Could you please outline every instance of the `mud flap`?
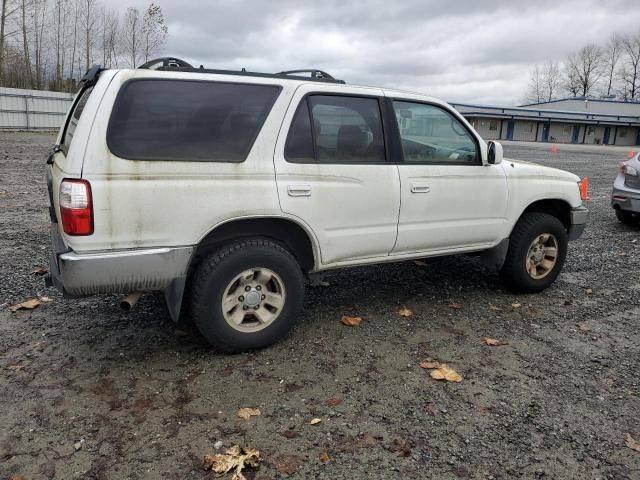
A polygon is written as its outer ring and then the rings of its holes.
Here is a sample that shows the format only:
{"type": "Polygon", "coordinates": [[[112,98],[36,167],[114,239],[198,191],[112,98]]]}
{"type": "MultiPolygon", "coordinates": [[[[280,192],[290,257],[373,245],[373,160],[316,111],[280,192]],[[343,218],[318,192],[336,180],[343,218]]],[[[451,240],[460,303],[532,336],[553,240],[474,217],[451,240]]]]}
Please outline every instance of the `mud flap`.
{"type": "Polygon", "coordinates": [[[186,281],[186,275],[184,276],[177,277],[170,282],[170,284],[163,291],[166,304],[172,319],[176,323],[179,321],[181,308],[186,281]]]}

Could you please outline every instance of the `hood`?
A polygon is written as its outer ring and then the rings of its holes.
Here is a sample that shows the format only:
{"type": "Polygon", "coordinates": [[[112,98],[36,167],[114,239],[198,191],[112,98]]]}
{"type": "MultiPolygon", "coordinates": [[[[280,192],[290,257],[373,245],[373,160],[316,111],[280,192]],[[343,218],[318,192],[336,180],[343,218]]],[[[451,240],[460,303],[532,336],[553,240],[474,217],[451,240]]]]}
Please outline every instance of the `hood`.
{"type": "Polygon", "coordinates": [[[564,170],[543,166],[535,163],[519,160],[514,160],[505,158],[502,163],[507,176],[547,178],[551,178],[575,182],[580,181],[580,177],[570,172],[564,170]]]}

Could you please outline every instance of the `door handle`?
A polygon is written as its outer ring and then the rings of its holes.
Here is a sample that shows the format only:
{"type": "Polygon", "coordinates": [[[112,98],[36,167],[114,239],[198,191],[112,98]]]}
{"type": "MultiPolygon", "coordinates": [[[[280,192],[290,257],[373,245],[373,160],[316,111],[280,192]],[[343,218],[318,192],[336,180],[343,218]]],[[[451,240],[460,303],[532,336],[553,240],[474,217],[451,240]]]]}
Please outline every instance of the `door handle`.
{"type": "Polygon", "coordinates": [[[300,196],[311,196],[311,185],[307,184],[288,184],[287,189],[288,195],[293,197],[300,196]]]}
{"type": "Polygon", "coordinates": [[[412,182],[410,185],[410,189],[412,193],[429,193],[431,188],[427,185],[422,183],[412,182]]]}

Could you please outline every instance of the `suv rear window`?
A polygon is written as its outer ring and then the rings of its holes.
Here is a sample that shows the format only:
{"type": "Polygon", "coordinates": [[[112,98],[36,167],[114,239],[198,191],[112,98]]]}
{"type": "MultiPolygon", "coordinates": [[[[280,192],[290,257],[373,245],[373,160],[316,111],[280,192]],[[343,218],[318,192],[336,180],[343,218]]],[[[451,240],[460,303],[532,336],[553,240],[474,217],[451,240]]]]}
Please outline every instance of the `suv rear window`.
{"type": "Polygon", "coordinates": [[[70,145],[76,128],[93,88],[92,86],[83,91],[75,104],[73,111],[70,116],[67,123],[62,144],[61,146],[67,151],[70,145]]]}
{"type": "Polygon", "coordinates": [[[132,80],[125,84],[119,93],[112,112],[107,135],[108,146],[112,153],[123,158],[139,160],[156,160],[241,162],[245,160],[280,90],[279,86],[211,82],[207,81],[150,79],[146,80],[132,80]]]}

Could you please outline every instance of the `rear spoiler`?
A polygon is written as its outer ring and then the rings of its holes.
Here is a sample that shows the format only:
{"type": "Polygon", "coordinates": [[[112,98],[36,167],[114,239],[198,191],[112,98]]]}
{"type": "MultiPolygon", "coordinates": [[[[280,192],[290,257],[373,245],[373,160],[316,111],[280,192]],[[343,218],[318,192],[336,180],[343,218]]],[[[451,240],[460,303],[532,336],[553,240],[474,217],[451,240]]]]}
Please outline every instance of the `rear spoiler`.
{"type": "Polygon", "coordinates": [[[81,89],[83,89],[93,85],[97,82],[100,74],[104,69],[102,66],[96,64],[91,67],[83,76],[80,81],[81,89]]]}

